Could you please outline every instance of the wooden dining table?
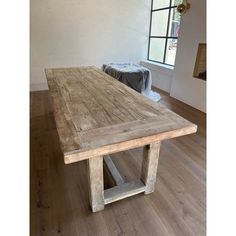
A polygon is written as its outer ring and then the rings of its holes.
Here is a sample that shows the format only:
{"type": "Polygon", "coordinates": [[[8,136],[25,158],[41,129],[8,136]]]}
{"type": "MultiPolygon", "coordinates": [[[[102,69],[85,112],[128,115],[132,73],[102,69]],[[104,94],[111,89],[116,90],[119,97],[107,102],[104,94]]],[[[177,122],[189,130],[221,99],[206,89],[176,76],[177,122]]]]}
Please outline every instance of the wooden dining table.
{"type": "Polygon", "coordinates": [[[142,95],[103,72],[102,70],[93,66],[87,67],[45,69],[48,84],[61,148],[63,155],[65,164],[86,160],[88,168],[88,184],[90,195],[90,204],[93,212],[103,210],[105,205],[142,192],[146,194],[154,192],[161,141],[197,132],[197,126],[168,109],[160,103],[155,102],[142,95]],[[110,154],[131,149],[143,146],[143,158],[142,167],[139,179],[129,182],[125,182],[122,176],[117,169],[109,155],[110,154]],[[107,167],[116,184],[114,187],[104,190],[103,168],[103,164],[107,167]]]}

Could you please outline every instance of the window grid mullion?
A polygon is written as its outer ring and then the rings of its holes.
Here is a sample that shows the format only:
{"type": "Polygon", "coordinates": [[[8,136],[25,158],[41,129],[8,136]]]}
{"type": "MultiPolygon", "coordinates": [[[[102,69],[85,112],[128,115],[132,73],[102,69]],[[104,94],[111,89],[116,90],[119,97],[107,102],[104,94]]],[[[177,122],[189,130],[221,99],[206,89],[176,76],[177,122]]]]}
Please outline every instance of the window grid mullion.
{"type": "Polygon", "coordinates": [[[168,18],[167,27],[166,36],[165,47],[164,52],[163,63],[165,63],[166,57],[167,44],[168,40],[169,26],[170,21],[171,9],[171,0],[170,1],[169,5],[170,9],[169,7],[168,18]]]}
{"type": "Polygon", "coordinates": [[[167,36],[169,37],[163,36],[150,36],[150,38],[162,38],[166,39],[164,38],[171,39],[178,39],[178,37],[172,36],[167,36]]]}
{"type": "MultiPolygon", "coordinates": [[[[150,16],[150,20],[149,35],[148,50],[148,57],[147,57],[149,61],[150,47],[150,43],[151,37],[150,39],[151,34],[152,20],[152,13],[153,15],[152,10],[150,16]]],[[[153,0],[151,2],[151,10],[153,7],[153,0]]]]}
{"type": "Polygon", "coordinates": [[[150,59],[149,60],[150,61],[155,62],[165,65],[169,65],[167,66],[175,67],[173,65],[166,63],[165,63],[158,61],[150,59]]]}
{"type": "Polygon", "coordinates": [[[165,62],[166,58],[166,53],[168,41],[168,39],[178,39],[178,37],[170,36],[168,36],[169,31],[170,23],[171,10],[177,7],[178,6],[172,6],[172,0],[170,0],[169,6],[164,8],[154,9],[153,8],[153,0],[151,2],[151,7],[150,22],[149,33],[148,50],[148,54],[147,56],[148,60],[171,66],[174,66],[165,62]],[[152,36],[151,34],[153,13],[157,11],[161,11],[162,10],[169,10],[168,13],[168,18],[167,27],[166,36],[152,36]],[[161,38],[165,39],[165,45],[164,52],[163,61],[158,61],[150,59],[149,60],[150,52],[150,48],[151,38],[161,38]]]}
{"type": "Polygon", "coordinates": [[[164,8],[152,9],[151,11],[152,13],[157,11],[166,10],[171,9],[169,8],[173,9],[171,8],[175,8],[178,6],[169,6],[164,8]]]}

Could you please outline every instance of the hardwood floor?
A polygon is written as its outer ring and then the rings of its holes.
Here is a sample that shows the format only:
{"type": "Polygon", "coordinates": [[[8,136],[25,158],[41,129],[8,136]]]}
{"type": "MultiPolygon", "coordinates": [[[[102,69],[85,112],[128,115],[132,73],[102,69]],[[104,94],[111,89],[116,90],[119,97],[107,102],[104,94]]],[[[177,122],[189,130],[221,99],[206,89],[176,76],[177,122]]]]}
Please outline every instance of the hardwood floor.
{"type": "MultiPolygon", "coordinates": [[[[30,228],[31,236],[47,236],[62,235],[66,236],[89,235],[157,235],[163,236],[168,235],[189,236],[194,235],[201,236],[206,234],[206,115],[199,111],[185,104],[170,97],[165,92],[158,90],[162,96],[161,103],[180,115],[198,125],[198,133],[162,142],[160,156],[156,186],[155,192],[148,195],[140,194],[105,206],[105,210],[97,213],[92,213],[89,204],[89,199],[86,160],[65,166],[59,146],[57,133],[50,104],[48,91],[31,92],[30,146],[31,159],[30,164],[31,169],[30,190],[31,217],[30,228]]],[[[142,148],[132,150],[111,155],[113,160],[125,180],[131,180],[139,178],[141,173],[142,148]]],[[[113,183],[105,172],[105,187],[109,188],[113,183]]]]}

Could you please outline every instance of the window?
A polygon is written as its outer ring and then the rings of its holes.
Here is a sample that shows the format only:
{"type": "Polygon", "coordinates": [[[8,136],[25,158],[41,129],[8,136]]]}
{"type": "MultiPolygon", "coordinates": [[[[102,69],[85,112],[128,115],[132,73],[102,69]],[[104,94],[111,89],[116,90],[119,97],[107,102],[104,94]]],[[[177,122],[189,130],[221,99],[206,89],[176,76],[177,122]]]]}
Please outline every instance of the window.
{"type": "Polygon", "coordinates": [[[152,0],[151,14],[150,25],[149,39],[148,56],[148,60],[174,66],[175,62],[175,57],[176,53],[178,36],[180,23],[180,14],[176,11],[177,7],[183,0],[152,0]]]}

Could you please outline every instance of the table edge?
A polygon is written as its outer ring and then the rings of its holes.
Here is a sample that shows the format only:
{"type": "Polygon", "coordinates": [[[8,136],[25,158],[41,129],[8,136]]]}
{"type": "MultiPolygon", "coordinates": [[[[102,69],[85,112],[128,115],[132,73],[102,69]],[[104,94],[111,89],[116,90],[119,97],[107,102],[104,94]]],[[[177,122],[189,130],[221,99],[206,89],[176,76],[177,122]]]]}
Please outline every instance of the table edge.
{"type": "Polygon", "coordinates": [[[139,138],[124,141],[107,145],[98,147],[93,149],[87,149],[89,150],[84,149],[76,150],[70,152],[66,152],[62,155],[64,155],[64,164],[68,164],[88,159],[97,156],[110,154],[135,148],[144,146],[157,141],[161,141],[169,139],[183,136],[195,133],[197,132],[197,125],[193,124],[190,125],[190,126],[179,129],[169,131],[156,134],[139,138]]]}

